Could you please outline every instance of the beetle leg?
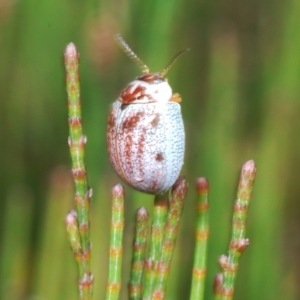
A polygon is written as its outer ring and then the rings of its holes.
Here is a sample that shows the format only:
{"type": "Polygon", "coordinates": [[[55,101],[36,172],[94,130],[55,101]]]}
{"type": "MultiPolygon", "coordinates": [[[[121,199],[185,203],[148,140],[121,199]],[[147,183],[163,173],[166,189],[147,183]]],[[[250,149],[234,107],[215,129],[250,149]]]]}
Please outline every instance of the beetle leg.
{"type": "Polygon", "coordinates": [[[181,94],[175,93],[171,96],[171,97],[169,101],[179,103],[183,100],[182,99],[180,95],[181,94]]]}

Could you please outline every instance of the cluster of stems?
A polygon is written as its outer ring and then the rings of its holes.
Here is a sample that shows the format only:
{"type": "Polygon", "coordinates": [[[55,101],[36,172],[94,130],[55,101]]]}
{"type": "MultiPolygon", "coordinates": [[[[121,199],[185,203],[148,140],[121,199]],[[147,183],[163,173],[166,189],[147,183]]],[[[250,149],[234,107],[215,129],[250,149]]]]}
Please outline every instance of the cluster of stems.
{"type": "Polygon", "coordinates": [[[72,172],[75,188],[75,209],[68,214],[65,220],[70,244],[79,268],[79,278],[78,282],[79,296],[79,300],[88,300],[92,298],[93,276],[90,267],[90,259],[91,253],[89,231],[89,210],[92,193],[88,186],[87,177],[84,161],[84,153],[86,141],[86,137],[82,131],[82,125],[79,76],[78,67],[79,69],[79,55],[74,45],[71,43],[66,47],[65,54],[66,82],[68,99],[69,131],[69,145],[72,163],[72,172]]]}
{"type": "MultiPolygon", "coordinates": [[[[178,232],[180,217],[182,212],[184,201],[187,191],[187,184],[185,179],[179,178],[172,188],[170,200],[168,198],[168,194],[158,195],[154,198],[153,219],[151,229],[149,253],[147,258],[147,243],[149,232],[149,214],[144,206],[138,210],[136,216],[136,222],[130,278],[128,285],[128,296],[130,300],[147,299],[161,300],[165,298],[167,280],[170,270],[170,264],[178,232]]],[[[124,190],[122,186],[118,184],[113,188],[112,195],[112,211],[110,241],[109,262],[109,273],[106,294],[106,300],[116,300],[120,298],[122,256],[123,250],[122,246],[124,223],[124,190]]]]}
{"type": "Polygon", "coordinates": [[[172,187],[170,201],[167,194],[159,195],[155,196],[154,202],[152,222],[150,238],[150,246],[148,257],[146,254],[148,229],[148,213],[145,208],[138,209],[135,236],[133,246],[133,254],[131,275],[128,287],[129,299],[133,300],[142,299],[156,299],[154,300],[164,299],[166,291],[167,280],[169,275],[172,256],[178,232],[180,218],[183,209],[184,201],[187,191],[187,184],[185,179],[179,178],[172,187]]]}
{"type": "MultiPolygon", "coordinates": [[[[128,287],[129,300],[161,300],[165,298],[167,281],[169,275],[172,256],[178,232],[180,219],[187,191],[187,184],[185,179],[180,176],[173,186],[169,197],[168,193],[155,196],[154,202],[151,232],[149,234],[149,215],[146,209],[142,207],[137,212],[131,271],[128,287]],[[147,256],[147,243],[150,239],[149,252],[147,256]]],[[[69,145],[72,162],[72,172],[75,188],[75,208],[66,217],[65,221],[71,248],[78,265],[79,273],[78,287],[80,300],[92,300],[93,277],[90,267],[91,250],[89,232],[89,210],[92,193],[88,187],[86,170],[84,163],[84,154],[86,138],[83,134],[82,127],[79,76],[79,55],[74,45],[70,43],[67,47],[65,53],[66,80],[67,86],[69,117],[69,145]]],[[[228,256],[222,255],[219,260],[222,272],[215,277],[214,290],[216,300],[232,300],[234,292],[234,286],[238,268],[239,258],[249,244],[249,240],[245,238],[247,214],[250,202],[256,170],[254,161],[247,161],[242,168],[233,215],[232,226],[232,237],[229,245],[228,256]]],[[[124,209],[124,201],[125,193],[122,185],[118,184],[112,189],[112,211],[110,237],[109,262],[109,271],[106,292],[106,300],[118,300],[120,296],[121,284],[121,271],[123,251],[124,209]]],[[[207,241],[209,236],[208,213],[209,205],[208,200],[209,184],[207,179],[203,177],[197,180],[196,187],[198,196],[197,207],[197,213],[196,242],[190,299],[203,300],[206,272],[207,241]]]]}

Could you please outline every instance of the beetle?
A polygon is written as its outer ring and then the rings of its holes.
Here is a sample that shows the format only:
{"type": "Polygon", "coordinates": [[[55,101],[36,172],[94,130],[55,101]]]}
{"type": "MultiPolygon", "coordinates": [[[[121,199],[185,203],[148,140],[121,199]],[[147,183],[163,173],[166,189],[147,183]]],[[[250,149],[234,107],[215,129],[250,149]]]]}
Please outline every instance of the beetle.
{"type": "Polygon", "coordinates": [[[121,36],[117,34],[116,39],[123,50],[129,57],[139,65],[142,71],[142,75],[138,77],[127,85],[118,98],[112,105],[108,118],[107,135],[107,147],[110,161],[118,175],[126,182],[137,190],[151,194],[161,194],[169,190],[179,176],[183,165],[185,146],[185,134],[180,105],[181,98],[179,94],[173,92],[165,76],[168,71],[173,64],[186,50],[179,52],[162,72],[154,73],[150,73],[148,68],[131,49],[121,36]]]}

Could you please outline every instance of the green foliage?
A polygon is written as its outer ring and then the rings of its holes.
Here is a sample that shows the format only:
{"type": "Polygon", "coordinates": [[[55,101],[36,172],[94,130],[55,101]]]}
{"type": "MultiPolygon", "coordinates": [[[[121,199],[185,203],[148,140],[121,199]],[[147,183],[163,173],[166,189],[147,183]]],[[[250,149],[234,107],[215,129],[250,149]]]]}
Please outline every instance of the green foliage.
{"type": "MultiPolygon", "coordinates": [[[[226,250],[230,232],[230,224],[237,173],[244,160],[254,159],[259,170],[249,220],[251,225],[247,234],[250,239],[250,245],[242,258],[236,286],[236,299],[299,299],[300,293],[297,277],[298,252],[297,247],[300,208],[299,203],[298,173],[300,146],[297,137],[300,127],[299,110],[299,58],[300,38],[298,33],[300,6],[299,0],[275,1],[158,1],[23,1],[4,0],[0,4],[0,146],[0,206],[1,210],[0,299],[23,299],[37,297],[48,299],[76,299],[77,270],[70,251],[63,223],[66,214],[73,206],[73,188],[69,171],[71,166],[67,141],[68,132],[66,95],[64,83],[63,52],[69,42],[75,42],[81,55],[81,71],[82,105],[85,133],[88,138],[86,158],[90,184],[94,190],[91,212],[91,239],[93,243],[92,265],[94,277],[94,298],[104,298],[107,271],[110,215],[110,189],[119,181],[108,162],[105,139],[107,114],[110,105],[117,97],[126,84],[140,74],[138,68],[118,49],[112,37],[119,31],[152,71],[161,71],[176,52],[187,48],[191,49],[184,59],[179,60],[168,74],[169,81],[174,90],[182,95],[182,108],[187,138],[186,158],[183,172],[191,185],[197,176],[206,176],[210,182],[210,217],[211,231],[208,249],[208,265],[206,299],[213,298],[211,288],[213,277],[219,270],[216,261],[226,250]]],[[[195,226],[195,194],[190,190],[182,217],[167,293],[169,299],[184,299],[190,290],[195,226]]],[[[152,198],[126,188],[124,249],[130,249],[133,237],[133,214],[139,206],[146,206],[151,215],[152,198]]],[[[131,253],[124,251],[123,282],[128,282],[131,253]]],[[[127,290],[125,283],[122,289],[122,299],[126,299],[127,290]]]]}

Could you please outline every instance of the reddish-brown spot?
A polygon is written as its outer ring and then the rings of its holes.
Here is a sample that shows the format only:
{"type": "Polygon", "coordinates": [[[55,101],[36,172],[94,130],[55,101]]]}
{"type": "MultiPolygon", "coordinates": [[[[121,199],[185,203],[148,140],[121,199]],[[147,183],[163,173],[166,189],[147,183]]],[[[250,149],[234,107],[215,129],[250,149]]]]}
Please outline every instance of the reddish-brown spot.
{"type": "Polygon", "coordinates": [[[72,173],[73,177],[74,178],[78,180],[82,180],[85,179],[86,172],[84,171],[86,170],[80,169],[72,169],[72,173]]]}
{"type": "Polygon", "coordinates": [[[144,114],[143,112],[138,112],[134,115],[132,115],[128,117],[125,119],[124,120],[122,124],[121,130],[128,130],[132,129],[136,127],[138,122],[139,122],[141,118],[144,114]]]}
{"type": "Polygon", "coordinates": [[[80,127],[82,123],[82,119],[77,117],[73,117],[69,118],[69,125],[73,127],[80,127]]]}
{"type": "Polygon", "coordinates": [[[110,255],[114,256],[118,256],[122,255],[123,251],[123,249],[121,248],[111,247],[109,251],[110,255]]]}
{"type": "Polygon", "coordinates": [[[142,179],[144,176],[144,174],[146,170],[143,168],[147,167],[144,165],[144,157],[145,139],[146,130],[147,129],[143,128],[143,132],[139,135],[140,137],[138,141],[138,150],[137,148],[138,161],[139,173],[142,179]]]}
{"type": "Polygon", "coordinates": [[[140,85],[138,85],[133,91],[131,85],[130,85],[121,93],[120,100],[122,104],[129,104],[140,98],[144,97],[145,95],[145,88],[140,85]]]}
{"type": "Polygon", "coordinates": [[[197,208],[198,212],[202,212],[207,211],[209,207],[209,203],[205,202],[207,203],[199,203],[197,206],[197,208]]]}
{"type": "Polygon", "coordinates": [[[121,286],[119,283],[108,283],[107,286],[107,290],[112,291],[110,292],[115,293],[120,290],[121,286]]]}
{"type": "Polygon", "coordinates": [[[158,186],[159,186],[158,181],[159,180],[153,180],[151,185],[150,189],[153,191],[157,190],[158,186]]]}
{"type": "Polygon", "coordinates": [[[111,128],[115,126],[115,118],[113,113],[112,112],[109,114],[108,121],[108,127],[111,128]]]}
{"type": "Polygon", "coordinates": [[[121,229],[124,228],[124,222],[120,221],[118,222],[112,222],[111,224],[111,228],[115,230],[121,229]]]}
{"type": "Polygon", "coordinates": [[[111,153],[113,145],[115,134],[115,115],[112,110],[112,112],[109,115],[108,119],[107,134],[107,145],[109,152],[110,157],[113,162],[113,159],[111,157],[112,153],[111,153]]]}
{"type": "Polygon", "coordinates": [[[158,82],[162,82],[166,80],[159,74],[157,73],[147,73],[149,74],[145,74],[137,78],[139,79],[137,80],[141,80],[146,82],[153,83],[154,81],[158,82]]]}
{"type": "Polygon", "coordinates": [[[131,170],[132,168],[132,156],[131,158],[132,152],[132,137],[131,135],[127,135],[126,137],[125,144],[125,158],[126,162],[128,165],[131,170]]]}
{"type": "Polygon", "coordinates": [[[91,286],[93,282],[93,275],[92,277],[91,273],[87,273],[86,275],[88,276],[84,276],[82,280],[81,278],[78,282],[78,283],[80,287],[80,289],[86,289],[84,290],[91,288],[91,286]]]}
{"type": "Polygon", "coordinates": [[[247,203],[245,204],[240,203],[236,203],[234,206],[234,208],[235,212],[242,213],[246,213],[248,209],[248,207],[247,203]]]}
{"type": "Polygon", "coordinates": [[[155,157],[155,159],[157,162],[161,162],[164,158],[162,154],[161,153],[157,153],[155,157]]]}
{"type": "Polygon", "coordinates": [[[156,127],[158,124],[160,120],[160,117],[158,113],[156,113],[154,118],[151,122],[151,125],[154,127],[156,127]]]}

